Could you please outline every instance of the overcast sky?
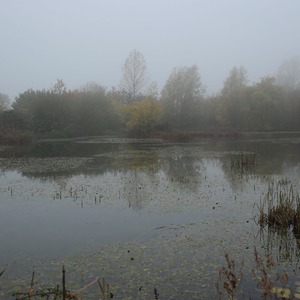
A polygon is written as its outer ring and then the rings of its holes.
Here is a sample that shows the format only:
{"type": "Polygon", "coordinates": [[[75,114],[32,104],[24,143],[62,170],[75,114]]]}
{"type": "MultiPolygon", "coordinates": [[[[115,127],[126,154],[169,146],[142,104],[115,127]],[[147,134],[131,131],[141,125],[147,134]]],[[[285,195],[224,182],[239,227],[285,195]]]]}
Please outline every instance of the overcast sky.
{"type": "Polygon", "coordinates": [[[274,75],[283,61],[300,54],[300,0],[294,0],[146,0],[0,0],[0,93],[8,94],[12,99],[29,88],[37,89],[48,88],[59,78],[64,80],[69,89],[79,88],[88,81],[94,81],[108,88],[119,85],[121,77],[121,67],[131,50],[136,49],[143,53],[146,60],[148,72],[152,81],[156,81],[161,89],[174,67],[197,64],[203,83],[207,86],[208,94],[217,92],[221,89],[225,78],[233,67],[243,65],[247,70],[250,81],[254,82],[267,75],[274,75]]]}

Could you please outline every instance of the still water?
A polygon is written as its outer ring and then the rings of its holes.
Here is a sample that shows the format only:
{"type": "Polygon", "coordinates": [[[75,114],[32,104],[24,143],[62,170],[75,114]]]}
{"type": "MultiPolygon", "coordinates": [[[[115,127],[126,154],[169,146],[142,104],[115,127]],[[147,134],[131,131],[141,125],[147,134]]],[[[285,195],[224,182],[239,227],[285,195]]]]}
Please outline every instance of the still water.
{"type": "MultiPolygon", "coordinates": [[[[295,192],[299,192],[300,164],[300,133],[256,134],[252,133],[237,139],[207,139],[183,143],[164,142],[159,140],[141,141],[108,137],[72,140],[48,140],[23,148],[0,148],[0,271],[6,269],[0,279],[0,299],[8,299],[13,292],[28,288],[32,271],[36,273],[37,284],[54,285],[60,283],[60,271],[63,263],[67,269],[69,289],[78,290],[98,277],[105,277],[110,284],[115,299],[154,299],[153,290],[157,289],[160,299],[211,299],[219,296],[220,289],[216,288],[217,283],[222,286],[224,282],[219,277],[220,270],[227,265],[224,255],[228,254],[235,262],[236,273],[244,275],[236,294],[241,297],[257,295],[262,293],[253,277],[252,271],[255,267],[254,246],[262,257],[271,257],[276,263],[276,271],[283,271],[289,274],[291,288],[298,279],[298,252],[297,240],[293,237],[271,236],[266,229],[260,230],[258,223],[258,205],[265,196],[271,183],[286,179],[292,184],[295,192]],[[234,165],[241,153],[253,156],[253,164],[245,166],[234,165]]],[[[97,287],[92,287],[80,293],[85,299],[97,299],[97,287]]]]}

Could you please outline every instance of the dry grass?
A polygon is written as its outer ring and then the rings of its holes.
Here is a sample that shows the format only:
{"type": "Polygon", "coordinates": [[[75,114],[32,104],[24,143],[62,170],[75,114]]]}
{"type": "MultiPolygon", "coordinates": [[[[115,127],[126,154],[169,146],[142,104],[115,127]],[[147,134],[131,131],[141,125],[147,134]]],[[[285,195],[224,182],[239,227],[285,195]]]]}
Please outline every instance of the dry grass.
{"type": "Polygon", "coordinates": [[[0,144],[12,144],[19,145],[31,143],[34,141],[34,136],[32,132],[20,130],[21,129],[14,129],[6,128],[0,130],[0,144]]]}

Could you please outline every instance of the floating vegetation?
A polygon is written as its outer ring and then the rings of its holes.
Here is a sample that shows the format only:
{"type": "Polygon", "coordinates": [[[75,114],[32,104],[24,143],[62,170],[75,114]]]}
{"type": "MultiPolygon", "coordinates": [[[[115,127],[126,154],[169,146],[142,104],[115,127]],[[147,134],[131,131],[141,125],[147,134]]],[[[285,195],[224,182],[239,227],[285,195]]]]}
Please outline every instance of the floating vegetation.
{"type": "Polygon", "coordinates": [[[300,202],[299,193],[295,193],[293,186],[287,179],[278,181],[276,185],[274,182],[270,184],[268,190],[267,194],[264,199],[260,202],[259,209],[259,223],[262,228],[268,225],[269,229],[274,229],[283,232],[285,232],[291,228],[296,236],[299,236],[300,232],[300,202]]]}

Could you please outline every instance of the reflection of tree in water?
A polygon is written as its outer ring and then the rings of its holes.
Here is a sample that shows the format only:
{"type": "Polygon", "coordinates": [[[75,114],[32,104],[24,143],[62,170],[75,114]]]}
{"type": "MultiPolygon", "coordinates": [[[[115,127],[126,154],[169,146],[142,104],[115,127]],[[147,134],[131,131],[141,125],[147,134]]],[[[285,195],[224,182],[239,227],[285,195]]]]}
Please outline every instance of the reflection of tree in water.
{"type": "Polygon", "coordinates": [[[144,208],[154,201],[155,205],[164,206],[165,203],[159,203],[166,200],[165,197],[177,200],[184,195],[190,195],[192,191],[196,192],[199,185],[199,180],[200,170],[203,170],[203,165],[198,154],[194,151],[185,151],[184,148],[176,147],[163,147],[159,149],[139,149],[131,148],[127,149],[126,153],[122,153],[114,162],[114,168],[119,168],[118,171],[126,174],[119,183],[122,187],[121,194],[131,208],[139,210],[144,208]]]}
{"type": "Polygon", "coordinates": [[[148,173],[140,172],[136,170],[127,171],[122,178],[122,183],[121,181],[122,186],[120,190],[120,197],[127,202],[129,207],[135,210],[141,210],[145,208],[157,195],[156,193],[155,186],[157,186],[159,181],[159,177],[152,173],[148,173]]]}
{"type": "Polygon", "coordinates": [[[223,172],[231,187],[233,191],[239,190],[246,185],[249,180],[257,177],[256,172],[256,163],[247,165],[239,164],[238,159],[239,161],[239,153],[231,153],[220,158],[221,163],[220,165],[223,172]],[[238,163],[233,163],[233,162],[236,158],[237,162],[238,163]]]}
{"type": "Polygon", "coordinates": [[[117,171],[143,171],[147,172],[152,173],[159,171],[160,167],[160,159],[158,151],[152,148],[148,148],[144,149],[136,145],[132,145],[123,145],[122,150],[114,155],[112,160],[111,169],[117,171]]]}
{"type": "Polygon", "coordinates": [[[246,186],[249,180],[258,178],[263,181],[269,181],[269,176],[282,173],[287,168],[300,164],[299,150],[299,144],[295,143],[284,144],[267,141],[228,142],[223,140],[220,142],[190,143],[178,145],[173,144],[129,143],[112,144],[64,143],[59,147],[59,143],[49,144],[49,150],[46,142],[37,147],[32,155],[27,150],[25,157],[20,154],[9,158],[0,159],[0,171],[16,171],[31,179],[37,179],[42,182],[53,182],[59,184],[62,180],[67,181],[76,176],[101,176],[107,174],[116,174],[123,178],[118,183],[124,198],[129,205],[137,209],[141,209],[149,204],[153,199],[152,189],[159,187],[162,192],[167,186],[172,192],[169,197],[179,197],[183,199],[192,198],[194,192],[199,193],[199,187],[207,172],[205,162],[208,157],[216,158],[222,162],[215,167],[221,168],[230,183],[233,190],[246,186]],[[241,168],[235,168],[231,166],[229,153],[240,150],[255,153],[255,166],[245,166],[241,168]],[[47,156],[41,156],[48,148],[47,156]],[[59,152],[67,153],[65,157],[59,152]]]}
{"type": "Polygon", "coordinates": [[[198,186],[198,180],[204,167],[202,161],[201,156],[196,150],[177,147],[173,151],[169,151],[167,155],[161,159],[162,162],[161,167],[167,177],[174,185],[181,186],[188,186],[192,190],[196,190],[198,186]]]}
{"type": "Polygon", "coordinates": [[[76,142],[75,140],[63,141],[53,141],[49,140],[44,142],[39,142],[32,144],[22,146],[14,147],[10,147],[5,150],[0,152],[0,156],[3,158],[25,158],[44,158],[75,157],[87,157],[101,154],[111,152],[116,152],[119,150],[120,144],[100,143],[92,143],[76,142]]]}

